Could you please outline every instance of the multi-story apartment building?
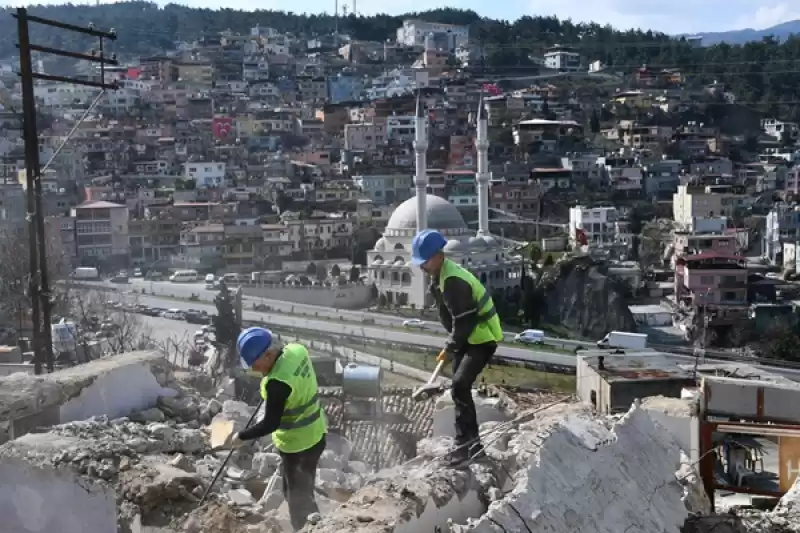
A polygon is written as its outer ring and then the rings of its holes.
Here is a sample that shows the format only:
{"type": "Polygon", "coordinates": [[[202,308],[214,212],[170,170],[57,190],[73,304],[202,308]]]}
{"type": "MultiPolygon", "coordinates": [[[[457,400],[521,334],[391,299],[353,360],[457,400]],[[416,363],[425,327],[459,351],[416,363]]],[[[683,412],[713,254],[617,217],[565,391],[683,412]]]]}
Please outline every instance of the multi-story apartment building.
{"type": "Polygon", "coordinates": [[[621,232],[619,211],[614,207],[596,207],[592,208],[581,206],[576,206],[569,209],[569,229],[570,241],[574,247],[577,243],[577,230],[582,230],[591,245],[606,246],[616,243],[618,234],[621,232]]]}
{"type": "Polygon", "coordinates": [[[345,218],[324,218],[320,219],[294,220],[285,221],[285,225],[288,229],[289,239],[292,243],[293,252],[310,251],[316,249],[330,249],[338,247],[350,247],[352,243],[354,220],[345,218]]]}
{"type": "Polygon", "coordinates": [[[134,219],[129,221],[129,228],[131,255],[131,261],[134,266],[148,266],[160,261],[167,261],[179,252],[180,246],[180,233],[181,227],[179,221],[171,218],[134,219]]]}
{"type": "Polygon", "coordinates": [[[580,55],[577,50],[572,48],[557,45],[546,50],[544,54],[544,64],[547,68],[565,71],[576,71],[581,70],[581,60],[580,55]]]}
{"type": "Polygon", "coordinates": [[[193,227],[184,228],[180,235],[180,255],[177,261],[187,268],[206,268],[213,269],[220,268],[223,263],[222,257],[225,251],[224,225],[220,224],[206,224],[193,227]]]}
{"type": "Polygon", "coordinates": [[[800,139],[800,128],[797,123],[785,122],[772,118],[767,118],[761,120],[761,126],[765,134],[770,136],[778,140],[783,140],[784,136],[788,136],[789,140],[795,143],[800,139]]]}
{"type": "Polygon", "coordinates": [[[726,219],[703,219],[701,224],[695,224],[695,232],[676,230],[673,235],[673,250],[672,265],[675,266],[677,260],[681,257],[711,252],[728,256],[732,256],[738,254],[738,244],[736,235],[726,231],[726,219]],[[697,231],[702,229],[707,231],[697,231]]]}
{"type": "Polygon", "coordinates": [[[778,204],[768,213],[765,219],[765,226],[762,239],[762,256],[775,265],[783,264],[783,244],[800,241],[800,206],[778,204]]]}
{"type": "Polygon", "coordinates": [[[128,207],[105,201],[84,202],[84,203],[72,208],[71,213],[75,221],[76,243],[76,255],[81,265],[88,266],[96,266],[101,269],[109,271],[128,267],[130,262],[130,252],[128,207]]]}
{"type": "Polygon", "coordinates": [[[219,187],[225,183],[226,163],[222,162],[193,162],[184,164],[184,177],[194,182],[197,188],[214,188],[219,187]]]}
{"type": "Polygon", "coordinates": [[[387,142],[387,135],[386,124],[378,122],[376,123],[354,124],[348,124],[344,126],[345,148],[346,150],[373,152],[377,151],[379,147],[384,147],[387,142]]]}
{"type": "Polygon", "coordinates": [[[716,218],[722,216],[731,217],[734,212],[745,204],[746,195],[735,192],[731,186],[719,185],[721,186],[680,184],[677,191],[673,196],[673,218],[677,226],[683,229],[691,230],[694,219],[705,218],[716,218]]]}
{"type": "Polygon", "coordinates": [[[467,45],[469,38],[469,27],[423,21],[409,19],[403,21],[402,26],[396,30],[396,42],[405,46],[424,46],[426,38],[431,34],[445,34],[451,36],[451,43],[452,49],[467,45]]]}
{"type": "Polygon", "coordinates": [[[730,325],[747,318],[748,308],[748,272],[746,258],[715,252],[707,252],[678,258],[675,271],[675,289],[676,301],[687,308],[703,313],[711,326],[730,325]]]}

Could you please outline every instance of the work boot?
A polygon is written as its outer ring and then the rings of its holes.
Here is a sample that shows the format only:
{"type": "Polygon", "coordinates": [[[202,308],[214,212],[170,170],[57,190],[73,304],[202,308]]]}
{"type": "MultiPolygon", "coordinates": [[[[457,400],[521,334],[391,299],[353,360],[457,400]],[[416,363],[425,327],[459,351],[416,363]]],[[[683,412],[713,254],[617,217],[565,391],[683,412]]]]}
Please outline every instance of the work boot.
{"type": "Polygon", "coordinates": [[[444,466],[450,468],[457,468],[466,467],[469,463],[469,457],[468,448],[459,446],[451,451],[442,460],[444,466]]]}
{"type": "Polygon", "coordinates": [[[469,454],[470,462],[477,462],[484,461],[488,459],[484,448],[481,443],[476,443],[469,447],[469,454]]]}

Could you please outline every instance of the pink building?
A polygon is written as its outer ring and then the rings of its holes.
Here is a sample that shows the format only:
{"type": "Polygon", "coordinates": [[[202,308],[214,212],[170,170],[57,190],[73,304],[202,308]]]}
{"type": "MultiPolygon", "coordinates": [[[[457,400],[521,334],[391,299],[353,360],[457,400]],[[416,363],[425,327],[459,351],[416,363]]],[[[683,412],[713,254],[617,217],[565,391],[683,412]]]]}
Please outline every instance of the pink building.
{"type": "Polygon", "coordinates": [[[709,315],[711,325],[720,325],[731,324],[747,317],[748,305],[748,272],[746,258],[714,251],[709,251],[704,253],[682,257],[677,260],[675,271],[675,289],[676,301],[681,305],[693,310],[700,308],[709,315]]]}

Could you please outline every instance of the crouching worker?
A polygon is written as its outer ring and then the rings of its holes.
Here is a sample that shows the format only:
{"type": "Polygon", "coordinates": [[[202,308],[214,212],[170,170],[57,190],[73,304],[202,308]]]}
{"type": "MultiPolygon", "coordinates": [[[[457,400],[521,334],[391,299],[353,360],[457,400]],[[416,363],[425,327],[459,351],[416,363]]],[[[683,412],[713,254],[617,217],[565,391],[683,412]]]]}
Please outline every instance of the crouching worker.
{"type": "Polygon", "coordinates": [[[237,447],[248,441],[270,435],[282,459],[282,483],[284,496],[288,504],[292,526],[295,531],[301,530],[310,514],[319,512],[314,495],[316,472],[321,455],[325,448],[327,427],[325,415],[318,398],[316,376],[307,348],[293,342],[284,346],[266,328],[252,327],[242,332],[237,339],[237,349],[243,366],[263,376],[260,388],[265,405],[265,414],[261,421],[246,429],[229,437],[228,446],[237,447]]]}

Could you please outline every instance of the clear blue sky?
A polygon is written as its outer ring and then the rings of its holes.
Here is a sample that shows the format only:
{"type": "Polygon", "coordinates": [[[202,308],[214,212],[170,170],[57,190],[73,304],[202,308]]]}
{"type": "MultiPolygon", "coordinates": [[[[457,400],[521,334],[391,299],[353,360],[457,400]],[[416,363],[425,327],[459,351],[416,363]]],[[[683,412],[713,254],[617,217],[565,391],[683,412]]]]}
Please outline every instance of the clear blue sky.
{"type": "MultiPolygon", "coordinates": [[[[637,27],[673,33],[687,33],[705,31],[721,31],[746,28],[763,29],[786,21],[800,19],[800,0],[508,0],[501,2],[488,2],[476,0],[453,0],[449,3],[438,0],[386,0],[377,1],[356,0],[358,12],[365,14],[384,12],[393,14],[444,6],[472,9],[483,15],[497,18],[514,19],[524,15],[555,15],[561,18],[610,24],[621,29],[637,27]]],[[[334,0],[298,0],[289,3],[275,0],[263,0],[257,3],[250,0],[178,0],[178,3],[200,7],[228,7],[236,9],[290,9],[297,12],[334,12],[334,0]]],[[[351,12],[353,0],[339,0],[340,9],[345,3],[351,12]]],[[[94,0],[72,0],[74,4],[87,3],[94,4],[94,0]]],[[[62,3],[49,0],[39,0],[43,3],[62,3]]]]}

